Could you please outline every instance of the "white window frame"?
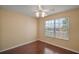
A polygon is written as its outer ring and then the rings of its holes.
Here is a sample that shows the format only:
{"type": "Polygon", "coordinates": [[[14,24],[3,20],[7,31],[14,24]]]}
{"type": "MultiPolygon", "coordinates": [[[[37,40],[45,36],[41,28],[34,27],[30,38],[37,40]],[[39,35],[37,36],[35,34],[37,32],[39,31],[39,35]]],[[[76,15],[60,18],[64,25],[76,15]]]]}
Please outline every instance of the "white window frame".
{"type": "MultiPolygon", "coordinates": [[[[54,35],[52,36],[46,36],[46,28],[45,30],[46,21],[52,21],[50,20],[46,20],[44,23],[44,33],[45,37],[54,38],[62,39],[67,40],[69,40],[69,23],[70,25],[69,21],[69,17],[61,17],[61,18],[53,19],[54,21],[54,28],[53,32],[54,30],[54,35]],[[56,27],[56,20],[58,19],[58,20],[63,18],[66,18],[68,22],[67,31],[67,38],[63,38],[61,35],[62,38],[57,37],[56,30],[55,31],[56,27]]],[[[65,33],[64,35],[66,35],[65,33]]],[[[63,31],[63,33],[64,33],[64,32],[63,31]]]]}

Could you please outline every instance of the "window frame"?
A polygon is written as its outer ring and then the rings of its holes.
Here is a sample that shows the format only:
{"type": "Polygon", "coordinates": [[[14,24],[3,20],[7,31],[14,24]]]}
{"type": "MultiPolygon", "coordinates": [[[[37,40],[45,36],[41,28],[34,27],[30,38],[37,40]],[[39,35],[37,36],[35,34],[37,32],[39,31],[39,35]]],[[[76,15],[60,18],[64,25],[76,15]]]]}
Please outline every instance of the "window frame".
{"type": "Polygon", "coordinates": [[[70,31],[69,26],[70,28],[70,24],[69,17],[60,17],[60,18],[56,18],[49,20],[45,20],[44,23],[44,36],[48,38],[54,38],[66,40],[69,40],[70,31]],[[60,20],[62,18],[66,18],[67,22],[68,20],[67,32],[67,39],[63,38],[60,38],[56,37],[56,29],[55,31],[56,27],[55,29],[56,24],[55,21],[58,19],[60,20]],[[50,37],[45,35],[45,22],[48,21],[52,21],[50,20],[54,20],[54,32],[54,36],[50,37]]]}

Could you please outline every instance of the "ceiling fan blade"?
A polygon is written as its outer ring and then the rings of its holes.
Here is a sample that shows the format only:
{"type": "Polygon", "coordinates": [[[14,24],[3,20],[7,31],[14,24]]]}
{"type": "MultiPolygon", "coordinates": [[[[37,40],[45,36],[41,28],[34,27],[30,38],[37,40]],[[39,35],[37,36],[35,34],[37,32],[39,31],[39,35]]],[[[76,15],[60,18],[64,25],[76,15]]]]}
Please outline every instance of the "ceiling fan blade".
{"type": "Polygon", "coordinates": [[[42,11],[46,12],[49,12],[49,9],[45,9],[42,11]]]}
{"type": "Polygon", "coordinates": [[[41,10],[42,10],[42,6],[40,5],[38,5],[38,9],[41,10]]]}
{"type": "Polygon", "coordinates": [[[49,9],[49,11],[55,11],[54,7],[53,9],[49,9]]]}
{"type": "Polygon", "coordinates": [[[40,5],[38,5],[36,9],[34,9],[35,12],[39,11],[38,12],[43,10],[42,6],[40,5]]]}

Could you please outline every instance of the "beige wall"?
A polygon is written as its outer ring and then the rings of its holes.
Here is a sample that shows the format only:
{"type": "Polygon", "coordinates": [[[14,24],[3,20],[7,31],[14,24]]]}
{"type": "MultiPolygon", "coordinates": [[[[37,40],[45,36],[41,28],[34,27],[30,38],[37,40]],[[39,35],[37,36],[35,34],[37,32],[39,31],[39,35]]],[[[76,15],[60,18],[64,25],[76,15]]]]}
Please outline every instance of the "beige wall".
{"type": "Polygon", "coordinates": [[[37,30],[37,20],[31,17],[26,16],[19,13],[9,11],[5,10],[1,9],[3,10],[0,10],[0,50],[3,50],[17,45],[25,43],[36,40],[37,30]]]}
{"type": "Polygon", "coordinates": [[[0,51],[1,49],[1,11],[0,13],[0,51]]]}
{"type": "Polygon", "coordinates": [[[69,50],[73,50],[79,52],[79,9],[75,9],[73,10],[64,12],[52,15],[49,16],[42,19],[39,19],[38,22],[38,28],[39,26],[38,32],[38,36],[39,40],[45,41],[51,44],[60,46],[66,48],[71,49],[69,50]],[[56,18],[65,17],[63,16],[68,16],[70,21],[70,25],[69,28],[70,26],[69,33],[69,40],[65,40],[54,38],[48,38],[44,36],[44,26],[43,25],[45,20],[48,20],[56,18]]]}

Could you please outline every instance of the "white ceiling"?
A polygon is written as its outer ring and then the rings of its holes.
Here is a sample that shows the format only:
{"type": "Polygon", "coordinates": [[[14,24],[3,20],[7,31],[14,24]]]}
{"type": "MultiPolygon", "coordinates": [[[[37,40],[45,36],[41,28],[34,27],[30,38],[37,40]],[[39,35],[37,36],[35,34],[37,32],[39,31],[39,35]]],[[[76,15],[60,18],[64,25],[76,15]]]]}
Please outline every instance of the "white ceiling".
{"type": "MultiPolygon", "coordinates": [[[[29,16],[33,16],[34,18],[35,14],[34,11],[37,7],[37,5],[2,5],[4,6],[0,6],[1,8],[14,11],[22,13],[29,16]]],[[[77,5],[43,5],[43,7],[42,5],[43,9],[49,10],[47,14],[49,15],[61,12],[73,9],[78,8],[79,8],[79,6],[77,5]]]]}

